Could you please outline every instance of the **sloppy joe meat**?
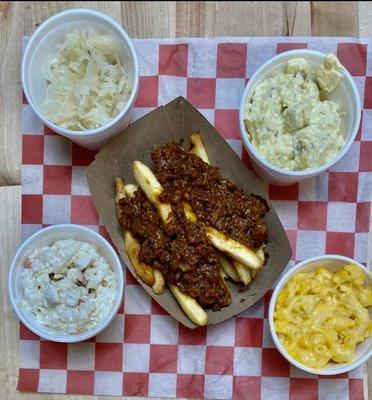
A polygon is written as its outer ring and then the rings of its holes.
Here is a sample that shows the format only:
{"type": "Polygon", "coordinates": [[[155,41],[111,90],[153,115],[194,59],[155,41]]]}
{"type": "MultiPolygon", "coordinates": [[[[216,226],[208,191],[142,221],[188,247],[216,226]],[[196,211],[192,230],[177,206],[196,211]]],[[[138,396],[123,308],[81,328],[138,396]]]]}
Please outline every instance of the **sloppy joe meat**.
{"type": "Polygon", "coordinates": [[[125,229],[129,230],[140,241],[141,245],[139,256],[140,261],[150,265],[162,272],[166,281],[177,286],[182,291],[189,294],[202,306],[216,310],[231,304],[231,296],[220,274],[220,268],[217,252],[207,240],[202,222],[191,223],[186,220],[182,206],[177,205],[172,207],[172,219],[166,226],[162,224],[156,210],[148,200],[140,188],[132,198],[124,198],[119,202],[122,208],[121,223],[125,229]]]}
{"type": "Polygon", "coordinates": [[[150,265],[162,272],[166,282],[176,285],[179,289],[194,298],[201,306],[217,310],[231,304],[231,296],[224,281],[221,277],[218,251],[209,242],[205,234],[205,226],[212,226],[249,247],[256,249],[262,246],[267,240],[267,227],[263,218],[269,208],[265,200],[255,195],[246,195],[231,182],[223,178],[217,168],[207,164],[198,157],[185,151],[176,143],[171,143],[155,149],[151,154],[155,167],[155,174],[165,190],[160,197],[161,201],[171,203],[172,211],[170,222],[164,225],[153,205],[149,202],[140,188],[132,198],[124,198],[120,201],[121,209],[120,223],[138,239],[141,245],[139,256],[140,261],[150,265]],[[186,220],[183,206],[185,202],[189,203],[197,217],[197,222],[190,222],[186,220]]]}
{"type": "Polygon", "coordinates": [[[155,149],[152,153],[152,157],[155,167],[155,174],[165,190],[160,200],[176,205],[184,201],[189,203],[197,216],[198,220],[221,231],[230,237],[254,249],[261,247],[267,240],[267,227],[263,218],[269,209],[265,200],[259,196],[251,194],[247,196],[231,182],[221,176],[219,169],[206,163],[196,155],[185,151],[176,143],[171,143],[155,149]]]}

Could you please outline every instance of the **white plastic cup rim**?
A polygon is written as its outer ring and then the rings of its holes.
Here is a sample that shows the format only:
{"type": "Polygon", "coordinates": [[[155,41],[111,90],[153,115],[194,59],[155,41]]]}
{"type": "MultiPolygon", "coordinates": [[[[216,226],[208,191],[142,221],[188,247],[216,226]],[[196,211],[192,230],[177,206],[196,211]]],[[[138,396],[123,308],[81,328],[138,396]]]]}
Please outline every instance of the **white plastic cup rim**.
{"type": "MultiPolygon", "coordinates": [[[[57,132],[65,135],[71,138],[80,138],[83,136],[93,136],[99,134],[108,129],[124,117],[136,99],[139,82],[139,69],[138,58],[132,42],[126,31],[111,17],[98,11],[92,9],[78,8],[72,8],[56,14],[40,24],[31,36],[23,55],[21,69],[21,77],[23,89],[28,102],[31,106],[33,110],[42,121],[46,125],[57,132]],[[94,129],[90,129],[82,131],[75,131],[64,128],[56,124],[45,116],[34,102],[26,81],[26,73],[27,65],[25,65],[25,61],[28,55],[32,42],[49,23],[76,13],[88,15],[92,15],[104,20],[118,30],[126,43],[129,49],[134,65],[134,78],[132,91],[128,100],[125,106],[116,117],[106,124],[94,129]]],[[[63,25],[64,21],[60,24],[63,25]]]]}
{"type": "Polygon", "coordinates": [[[328,255],[319,256],[307,259],[297,264],[286,272],[278,281],[272,295],[269,306],[269,316],[268,314],[270,331],[272,339],[276,347],[284,358],[296,367],[306,372],[319,375],[332,375],[344,373],[356,368],[368,360],[368,359],[372,354],[372,340],[368,350],[365,354],[351,362],[346,364],[343,368],[336,368],[337,363],[334,368],[330,367],[322,369],[314,369],[306,366],[300,363],[290,356],[283,346],[276,332],[274,324],[274,315],[277,299],[284,285],[288,280],[310,264],[319,261],[332,259],[343,262],[348,264],[352,263],[357,265],[364,273],[372,279],[372,273],[364,266],[351,258],[339,255],[328,254],[328,255]]]}
{"type": "Polygon", "coordinates": [[[357,116],[356,121],[349,134],[347,141],[342,150],[338,153],[336,157],[332,159],[327,163],[317,168],[304,170],[287,170],[270,163],[263,157],[253,145],[250,140],[247,133],[244,121],[244,113],[247,96],[254,86],[258,84],[260,77],[267,66],[276,62],[280,62],[282,58],[286,58],[290,55],[297,56],[303,56],[305,53],[325,57],[324,53],[318,51],[305,49],[298,49],[281,53],[271,58],[262,65],[253,75],[248,82],[244,90],[241,100],[239,112],[239,118],[240,132],[243,142],[256,159],[261,163],[269,170],[274,171],[283,176],[298,177],[299,180],[307,177],[317,175],[325,171],[341,159],[350,148],[357,134],[361,117],[361,103],[358,89],[350,73],[344,67],[342,71],[343,76],[348,80],[352,89],[352,93],[355,98],[357,105],[355,112],[357,116]]]}
{"type": "MultiPolygon", "coordinates": [[[[13,309],[20,320],[26,327],[39,336],[50,341],[66,343],[71,343],[84,341],[99,334],[111,323],[118,311],[121,305],[124,291],[124,279],[122,265],[117,254],[108,241],[95,231],[79,225],[69,224],[58,224],[39,230],[24,241],[15,254],[8,273],[8,297],[13,309]],[[116,300],[110,313],[92,329],[80,334],[72,334],[62,333],[58,336],[48,332],[49,327],[45,327],[45,331],[41,324],[32,323],[30,319],[24,318],[21,312],[22,305],[18,301],[14,287],[16,281],[17,271],[22,267],[20,263],[21,259],[27,252],[32,242],[39,238],[41,240],[49,234],[57,233],[60,231],[71,231],[71,233],[75,233],[79,232],[94,237],[98,248],[104,248],[110,255],[114,261],[115,265],[110,267],[115,271],[118,283],[118,291],[116,300]]],[[[65,238],[68,239],[68,234],[65,234],[65,238]]]]}

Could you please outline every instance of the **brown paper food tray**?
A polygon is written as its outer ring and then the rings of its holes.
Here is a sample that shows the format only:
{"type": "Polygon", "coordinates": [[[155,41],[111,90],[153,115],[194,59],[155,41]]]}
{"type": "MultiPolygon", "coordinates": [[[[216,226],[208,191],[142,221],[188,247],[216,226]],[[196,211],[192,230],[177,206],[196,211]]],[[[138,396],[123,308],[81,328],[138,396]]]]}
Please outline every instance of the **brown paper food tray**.
{"type": "MultiPolygon", "coordinates": [[[[153,169],[150,154],[153,148],[172,141],[177,141],[189,145],[188,138],[191,133],[199,130],[211,163],[218,166],[223,176],[231,180],[247,194],[252,193],[260,195],[267,199],[267,194],[264,186],[252,172],[248,170],[240,159],[210,123],[189,103],[181,96],[166,105],[158,108],[136,121],[97,154],[96,159],[88,168],[86,174],[89,187],[94,203],[103,222],[112,240],[128,268],[148,294],[152,297],[170,314],[184,325],[190,328],[196,328],[184,313],[168,288],[163,295],[155,295],[150,287],[145,284],[138,278],[124,249],[122,233],[117,220],[114,198],[114,177],[122,177],[126,183],[136,183],[132,171],[132,162],[138,159],[153,169]]],[[[228,281],[228,285],[232,294],[232,304],[216,312],[208,310],[208,324],[215,324],[225,320],[247,309],[259,300],[268,291],[278,278],[289,261],[291,254],[291,248],[284,230],[274,210],[270,204],[270,212],[264,217],[268,226],[269,238],[266,250],[269,255],[268,262],[259,273],[256,279],[252,281],[247,290],[241,290],[239,285],[228,281]]]]}

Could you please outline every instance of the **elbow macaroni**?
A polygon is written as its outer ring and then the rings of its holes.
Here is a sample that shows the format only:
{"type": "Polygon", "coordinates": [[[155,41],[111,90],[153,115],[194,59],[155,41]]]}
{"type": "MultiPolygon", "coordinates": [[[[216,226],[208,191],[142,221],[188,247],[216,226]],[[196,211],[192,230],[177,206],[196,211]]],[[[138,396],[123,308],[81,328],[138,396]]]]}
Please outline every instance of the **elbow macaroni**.
{"type": "Polygon", "coordinates": [[[285,349],[293,358],[302,364],[311,368],[318,369],[325,367],[329,362],[348,362],[352,361],[356,345],[372,335],[372,326],[367,307],[372,306],[372,290],[370,286],[365,286],[365,274],[354,264],[349,264],[334,272],[322,267],[307,273],[299,273],[290,279],[279,294],[274,315],[275,330],[285,349]]]}

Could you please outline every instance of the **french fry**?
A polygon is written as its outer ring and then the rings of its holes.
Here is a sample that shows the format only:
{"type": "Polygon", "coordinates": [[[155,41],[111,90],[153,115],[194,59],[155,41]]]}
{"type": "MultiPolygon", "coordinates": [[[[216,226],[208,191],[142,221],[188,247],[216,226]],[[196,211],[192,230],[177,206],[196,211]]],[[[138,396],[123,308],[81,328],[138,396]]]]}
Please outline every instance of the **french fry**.
{"type": "MultiPolygon", "coordinates": [[[[138,276],[147,284],[151,286],[155,284],[155,277],[154,272],[152,267],[143,263],[138,260],[138,256],[140,248],[140,245],[130,232],[122,228],[124,240],[124,246],[130,260],[138,276]]],[[[115,178],[116,188],[116,192],[115,201],[119,218],[121,213],[120,204],[120,199],[127,197],[124,188],[124,181],[120,178],[115,178]]]]}
{"type": "Polygon", "coordinates": [[[152,289],[154,293],[160,295],[164,293],[165,287],[165,280],[163,275],[159,270],[155,269],[154,270],[155,283],[152,285],[152,289]]]}
{"type": "Polygon", "coordinates": [[[251,279],[254,280],[257,276],[257,274],[259,270],[250,270],[251,279]]]}
{"type": "Polygon", "coordinates": [[[209,164],[209,159],[206,151],[200,137],[199,133],[195,133],[191,134],[189,138],[191,145],[190,152],[200,157],[205,163],[209,164]]]}
{"type": "Polygon", "coordinates": [[[228,277],[224,270],[223,269],[221,265],[220,267],[220,274],[222,282],[228,292],[230,293],[230,291],[227,285],[226,281],[228,277]]]}
{"type": "Polygon", "coordinates": [[[265,260],[265,256],[263,248],[265,246],[262,246],[257,252],[258,257],[261,259],[262,263],[263,264],[265,260]]]}
{"type": "Polygon", "coordinates": [[[197,218],[197,217],[193,211],[191,207],[188,203],[184,202],[183,207],[184,205],[184,212],[186,217],[189,222],[196,222],[197,218]]]}
{"type": "Polygon", "coordinates": [[[128,197],[133,197],[135,192],[137,191],[138,187],[136,185],[132,184],[126,184],[125,186],[124,184],[124,189],[127,196],[128,197]]]}
{"type": "Polygon", "coordinates": [[[231,258],[249,268],[254,269],[258,269],[262,266],[261,261],[254,251],[253,251],[246,246],[235,240],[226,236],[226,235],[212,227],[206,227],[206,234],[212,244],[219,250],[227,255],[231,258]]]}
{"type": "Polygon", "coordinates": [[[241,281],[245,284],[243,285],[248,285],[251,281],[255,279],[259,271],[263,265],[265,260],[265,257],[263,249],[264,245],[258,250],[256,252],[257,256],[259,257],[261,261],[261,265],[259,269],[252,269],[248,268],[240,263],[236,261],[232,262],[234,266],[236,269],[237,273],[241,279],[241,281]]]}
{"type": "Polygon", "coordinates": [[[245,266],[241,264],[241,263],[234,260],[233,259],[233,264],[240,279],[243,283],[245,286],[249,284],[250,283],[252,279],[250,270],[245,266]]]}
{"type": "Polygon", "coordinates": [[[148,167],[139,161],[133,161],[133,170],[135,178],[137,182],[143,191],[150,202],[154,205],[158,212],[162,220],[165,224],[169,222],[171,212],[171,208],[170,204],[160,202],[158,198],[163,191],[163,189],[159,182],[149,167],[148,167]]]}
{"type": "MultiPolygon", "coordinates": [[[[264,244],[257,252],[256,254],[258,255],[261,261],[261,268],[264,264],[265,260],[264,248],[264,244]]],[[[260,269],[256,270],[250,270],[250,272],[252,280],[254,280],[256,277],[260,269]]]]}
{"type": "Polygon", "coordinates": [[[235,268],[224,255],[221,255],[219,259],[220,261],[221,266],[229,278],[236,282],[240,282],[240,278],[235,268]]]}
{"type": "Polygon", "coordinates": [[[199,326],[203,326],[207,324],[208,320],[208,315],[203,309],[197,302],[197,301],[190,296],[180,291],[177,286],[170,284],[169,286],[174,296],[185,313],[191,321],[195,324],[199,326]]]}
{"type": "Polygon", "coordinates": [[[129,231],[125,231],[124,235],[125,249],[137,274],[144,282],[150,286],[153,286],[155,283],[155,278],[154,271],[152,267],[139,261],[138,256],[140,250],[140,246],[139,242],[135,239],[129,231]]]}
{"type": "MultiPolygon", "coordinates": [[[[153,268],[155,282],[153,283],[152,288],[154,293],[159,295],[163,293],[165,289],[165,281],[163,276],[161,272],[153,268]]],[[[129,197],[133,197],[138,188],[136,185],[132,184],[125,184],[124,187],[125,194],[129,197]]],[[[138,257],[137,255],[137,260],[135,261],[138,261],[138,257]]]]}
{"type": "Polygon", "coordinates": [[[223,280],[227,279],[228,277],[228,276],[222,267],[220,269],[220,275],[223,280]]]}

